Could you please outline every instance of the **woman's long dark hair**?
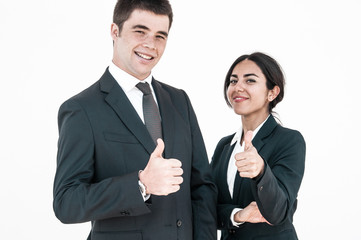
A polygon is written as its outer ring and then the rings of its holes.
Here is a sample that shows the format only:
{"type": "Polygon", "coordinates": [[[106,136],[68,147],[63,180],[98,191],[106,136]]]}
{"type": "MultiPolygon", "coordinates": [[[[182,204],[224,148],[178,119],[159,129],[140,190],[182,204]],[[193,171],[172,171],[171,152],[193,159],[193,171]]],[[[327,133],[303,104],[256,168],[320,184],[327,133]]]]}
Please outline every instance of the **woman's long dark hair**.
{"type": "Polygon", "coordinates": [[[284,96],[284,92],[285,80],[283,72],[279,64],[272,57],[260,52],[256,52],[249,55],[243,55],[238,58],[234,61],[227,73],[224,84],[224,97],[226,102],[229,107],[232,107],[231,103],[230,103],[227,95],[227,91],[230,84],[230,78],[232,74],[233,70],[237,64],[245,60],[249,60],[252,61],[259,67],[266,78],[266,85],[269,90],[273,89],[276,85],[281,89],[277,97],[273,101],[269,103],[269,113],[272,113],[272,109],[280,102],[281,102],[284,96]]]}

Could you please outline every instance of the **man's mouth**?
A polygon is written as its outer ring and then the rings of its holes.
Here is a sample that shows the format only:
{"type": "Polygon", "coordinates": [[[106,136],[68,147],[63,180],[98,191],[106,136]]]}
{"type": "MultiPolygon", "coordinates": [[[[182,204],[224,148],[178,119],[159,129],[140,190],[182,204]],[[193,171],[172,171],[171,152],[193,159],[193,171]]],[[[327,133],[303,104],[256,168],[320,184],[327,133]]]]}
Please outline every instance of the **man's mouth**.
{"type": "Polygon", "coordinates": [[[137,52],[135,52],[136,55],[146,60],[150,60],[154,59],[154,57],[144,54],[137,52]]]}

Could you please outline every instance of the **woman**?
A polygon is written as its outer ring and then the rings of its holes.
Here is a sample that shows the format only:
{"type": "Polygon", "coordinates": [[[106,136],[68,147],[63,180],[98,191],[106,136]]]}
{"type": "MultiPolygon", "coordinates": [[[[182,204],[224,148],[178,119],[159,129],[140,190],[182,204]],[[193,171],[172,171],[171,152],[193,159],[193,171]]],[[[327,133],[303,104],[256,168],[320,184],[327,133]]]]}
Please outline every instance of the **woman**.
{"type": "Polygon", "coordinates": [[[211,163],[214,179],[219,190],[217,207],[218,219],[218,227],[222,232],[221,240],[232,239],[259,239],[266,240],[271,239],[286,240],[298,239],[292,221],[297,205],[297,194],[303,177],[305,160],[305,142],[301,134],[297,131],[285,128],[275,121],[272,110],[283,98],[285,81],[281,68],[274,59],[262,53],[257,52],[250,55],[243,55],[234,62],[227,73],[224,85],[224,96],[227,103],[233,109],[236,114],[241,115],[242,125],[239,131],[220,140],[215,150],[211,163]]]}

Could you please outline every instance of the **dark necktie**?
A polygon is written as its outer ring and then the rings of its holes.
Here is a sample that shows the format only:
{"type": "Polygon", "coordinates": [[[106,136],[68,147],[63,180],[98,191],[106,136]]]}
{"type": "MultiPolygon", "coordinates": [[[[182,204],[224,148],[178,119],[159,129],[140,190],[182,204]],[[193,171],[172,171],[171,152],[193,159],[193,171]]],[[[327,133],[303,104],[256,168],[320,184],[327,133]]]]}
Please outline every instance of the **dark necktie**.
{"type": "Polygon", "coordinates": [[[135,86],[143,92],[143,112],[145,124],[152,138],[155,143],[158,138],[162,138],[162,133],[160,115],[158,107],[153,97],[149,84],[146,82],[144,83],[139,83],[135,86]]]}

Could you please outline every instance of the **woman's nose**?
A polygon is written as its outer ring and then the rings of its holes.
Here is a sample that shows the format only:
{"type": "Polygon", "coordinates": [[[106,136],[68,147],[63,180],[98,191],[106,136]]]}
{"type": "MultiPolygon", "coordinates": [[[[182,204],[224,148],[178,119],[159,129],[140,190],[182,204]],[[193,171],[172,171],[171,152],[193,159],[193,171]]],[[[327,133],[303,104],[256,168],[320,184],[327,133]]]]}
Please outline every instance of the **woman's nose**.
{"type": "Polygon", "coordinates": [[[238,82],[236,86],[236,91],[239,92],[243,92],[244,91],[244,87],[242,83],[238,82]]]}

